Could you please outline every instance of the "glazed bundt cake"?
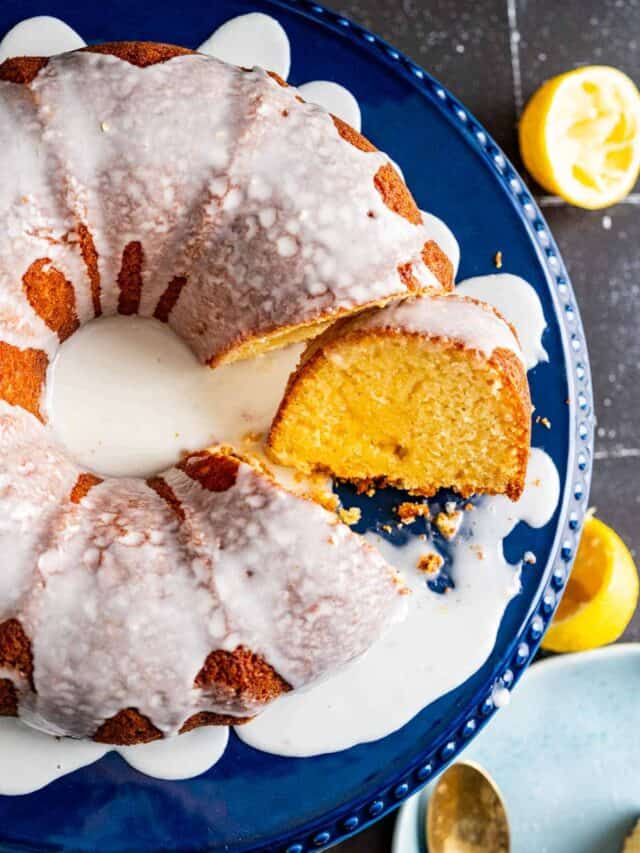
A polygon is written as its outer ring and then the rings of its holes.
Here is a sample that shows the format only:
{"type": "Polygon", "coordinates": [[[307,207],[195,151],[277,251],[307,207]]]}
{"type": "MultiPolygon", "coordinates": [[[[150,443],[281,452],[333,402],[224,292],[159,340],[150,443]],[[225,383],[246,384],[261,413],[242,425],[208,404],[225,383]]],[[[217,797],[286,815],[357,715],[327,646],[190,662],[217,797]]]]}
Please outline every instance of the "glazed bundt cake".
{"type": "Polygon", "coordinates": [[[447,291],[452,285],[452,265],[428,235],[413,199],[387,158],[347,125],[302,100],[273,74],[238,69],[208,57],[165,45],[124,43],[95,47],[54,58],[7,59],[0,67],[0,618],[0,710],[45,731],[118,743],[136,743],[210,723],[241,722],[282,692],[306,684],[364,651],[396,616],[401,591],[394,572],[377,553],[322,508],[282,490],[257,466],[221,450],[193,455],[169,471],[150,480],[106,479],[77,467],[57,442],[47,421],[46,388],[50,368],[62,342],[95,317],[119,314],[153,317],[169,324],[205,365],[217,365],[315,335],[334,319],[414,293],[447,291]]]}
{"type": "Polygon", "coordinates": [[[484,303],[465,297],[450,295],[412,299],[338,323],[310,344],[290,382],[269,434],[269,448],[275,460],[304,472],[323,471],[341,478],[366,484],[376,482],[398,486],[417,494],[432,495],[441,487],[451,487],[465,497],[475,493],[504,493],[515,501],[523,490],[529,450],[531,405],[524,363],[515,333],[498,312],[484,303]]]}

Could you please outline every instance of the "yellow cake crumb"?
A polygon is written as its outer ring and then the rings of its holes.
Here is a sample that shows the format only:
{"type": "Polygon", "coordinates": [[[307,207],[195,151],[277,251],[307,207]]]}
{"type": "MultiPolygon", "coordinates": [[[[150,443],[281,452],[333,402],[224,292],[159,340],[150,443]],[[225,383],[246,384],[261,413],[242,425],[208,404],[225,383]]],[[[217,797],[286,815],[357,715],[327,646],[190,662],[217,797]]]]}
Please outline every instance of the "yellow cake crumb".
{"type": "Polygon", "coordinates": [[[437,574],[441,568],[444,562],[443,558],[438,554],[434,552],[430,552],[420,557],[417,564],[418,570],[427,574],[437,574]]]}
{"type": "Polygon", "coordinates": [[[462,515],[459,511],[456,511],[451,513],[440,512],[436,517],[435,522],[438,529],[444,538],[448,540],[452,539],[458,531],[462,515]]]}
{"type": "Polygon", "coordinates": [[[329,511],[334,512],[338,511],[338,505],[339,503],[337,495],[328,492],[319,488],[312,488],[307,491],[303,495],[329,511]]]}
{"type": "Polygon", "coordinates": [[[250,431],[242,436],[242,442],[245,444],[260,444],[262,441],[264,436],[263,433],[256,431],[250,431]]]}
{"type": "Polygon", "coordinates": [[[396,508],[396,512],[400,519],[402,524],[408,525],[414,522],[417,518],[422,517],[429,519],[431,515],[428,505],[424,503],[403,502],[396,508]]]}
{"type": "Polygon", "coordinates": [[[494,259],[494,264],[497,269],[501,269],[503,265],[503,260],[502,251],[498,250],[495,254],[494,259]]]}
{"type": "Polygon", "coordinates": [[[360,508],[356,507],[352,507],[348,509],[344,508],[339,508],[338,515],[343,522],[348,525],[355,525],[360,521],[362,514],[360,508]]]}

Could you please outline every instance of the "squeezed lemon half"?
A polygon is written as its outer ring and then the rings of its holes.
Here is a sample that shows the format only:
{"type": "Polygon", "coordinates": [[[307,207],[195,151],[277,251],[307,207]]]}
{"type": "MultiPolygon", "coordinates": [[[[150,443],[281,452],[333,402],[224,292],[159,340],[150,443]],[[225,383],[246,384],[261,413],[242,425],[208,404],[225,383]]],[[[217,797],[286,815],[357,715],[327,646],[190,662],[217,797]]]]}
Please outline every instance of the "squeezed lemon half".
{"type": "Polygon", "coordinates": [[[577,206],[590,209],[607,207],[623,199],[634,187],[640,167],[640,94],[634,82],[620,70],[606,66],[586,66],[550,79],[536,92],[527,105],[519,125],[520,150],[526,169],[546,190],[577,206]]]}
{"type": "Polygon", "coordinates": [[[589,517],[585,523],[574,565],[563,597],[551,625],[543,638],[542,647],[550,651],[571,652],[587,650],[614,642],[623,633],[630,621],[637,606],[639,586],[638,573],[631,554],[617,533],[597,518],[589,517]]]}

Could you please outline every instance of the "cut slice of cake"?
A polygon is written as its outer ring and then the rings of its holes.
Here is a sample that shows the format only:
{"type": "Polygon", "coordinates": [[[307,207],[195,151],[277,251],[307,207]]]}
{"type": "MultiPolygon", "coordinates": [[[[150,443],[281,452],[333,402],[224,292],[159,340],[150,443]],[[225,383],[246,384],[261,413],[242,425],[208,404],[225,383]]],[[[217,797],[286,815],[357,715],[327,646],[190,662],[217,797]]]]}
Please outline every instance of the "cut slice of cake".
{"type": "Polygon", "coordinates": [[[466,297],[451,295],[413,299],[337,324],[309,345],[290,381],[267,440],[274,460],[304,472],[323,471],[352,482],[393,484],[416,494],[433,495],[440,487],[450,487],[465,497],[474,493],[505,494],[515,501],[523,491],[529,450],[531,403],[525,368],[516,333],[498,312],[488,305],[466,297]]]}

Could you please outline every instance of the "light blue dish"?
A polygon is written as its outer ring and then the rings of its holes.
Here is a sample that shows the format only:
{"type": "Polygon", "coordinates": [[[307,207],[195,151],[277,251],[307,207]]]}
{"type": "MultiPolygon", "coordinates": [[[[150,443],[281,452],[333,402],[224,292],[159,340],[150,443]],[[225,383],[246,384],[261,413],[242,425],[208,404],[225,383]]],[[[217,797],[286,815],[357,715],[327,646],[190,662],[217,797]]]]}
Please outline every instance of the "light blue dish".
{"type": "MultiPolygon", "coordinates": [[[[508,708],[496,716],[464,753],[463,759],[477,761],[491,773],[502,790],[509,813],[512,835],[512,853],[620,853],[624,839],[640,815],[640,644],[631,644],[545,660],[533,666],[525,675],[508,708]]],[[[424,820],[431,785],[406,803],[398,815],[392,853],[425,853],[424,820]]]]}

